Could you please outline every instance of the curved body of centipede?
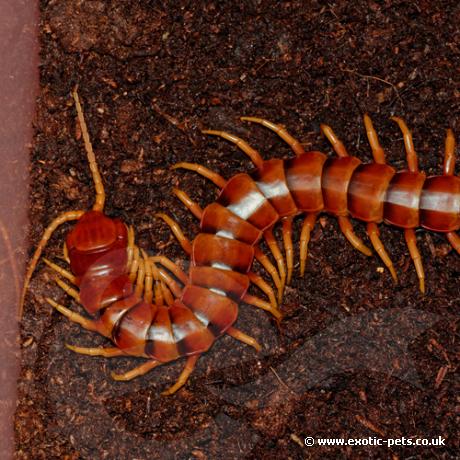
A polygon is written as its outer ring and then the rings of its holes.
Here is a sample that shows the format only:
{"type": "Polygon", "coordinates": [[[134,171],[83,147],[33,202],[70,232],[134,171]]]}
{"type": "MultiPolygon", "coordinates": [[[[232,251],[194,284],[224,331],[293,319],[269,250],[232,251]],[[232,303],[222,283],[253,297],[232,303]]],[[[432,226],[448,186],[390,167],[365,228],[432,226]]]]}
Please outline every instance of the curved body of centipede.
{"type": "MultiPolygon", "coordinates": [[[[97,332],[111,340],[115,346],[108,348],[85,348],[70,345],[66,346],[77,353],[109,357],[126,355],[148,358],[146,362],[132,370],[120,375],[112,374],[115,380],[129,380],[146,372],[161,364],[187,356],[187,363],[177,382],[162,394],[172,394],[185,383],[201,353],[207,351],[219,336],[226,333],[259,350],[257,341],[231,326],[237,318],[237,301],[212,290],[206,289],[201,281],[207,278],[206,270],[192,269],[191,281],[179,267],[165,257],[149,257],[134,244],[134,229],[125,225],[121,220],[108,217],[103,212],[105,193],[92,148],[77,93],[73,92],[75,103],[96,190],[96,200],[92,210],[67,212],[54,219],[47,228],[34,254],[27,271],[22,295],[20,316],[28,285],[45,245],[56,228],[63,223],[76,220],[76,224],[67,236],[64,248],[64,258],[70,265],[71,272],[44,258],[44,262],[60,276],[55,278],[56,283],[83,306],[90,317],[83,316],[48,298],[47,302],[70,320],[79,324],[85,329],[97,332]],[[186,286],[183,290],[164,268],[170,272],[186,286]],[[61,278],[65,278],[76,287],[72,287],[61,278]],[[157,269],[155,262],[160,263],[163,268],[157,269]]],[[[236,274],[224,277],[226,286],[230,283],[234,291],[235,299],[242,300],[248,285],[236,274]]],[[[278,312],[268,305],[267,309],[277,316],[278,312]]],[[[214,275],[214,286],[218,286],[219,282],[214,275]]]]}
{"type": "Polygon", "coordinates": [[[293,270],[292,220],[297,215],[304,215],[300,241],[300,272],[304,273],[309,239],[318,213],[326,212],[337,216],[341,230],[354,247],[369,256],[371,252],[354,232],[348,216],[367,222],[367,231],[373,246],[396,281],[396,271],[379,237],[378,224],[382,222],[404,229],[406,241],[417,272],[421,291],[425,292],[425,277],[420,254],[417,248],[414,228],[421,227],[432,231],[445,233],[456,251],[460,253],[460,237],[455,233],[460,227],[460,178],[454,175],[455,141],[451,129],[447,131],[443,175],[427,177],[419,169],[411,134],[403,120],[393,117],[403,132],[409,170],[397,172],[385,162],[385,156],[369,117],[365,115],[364,120],[374,159],[374,163],[364,164],[356,157],[349,156],[345,147],[329,126],[322,124],[321,128],[339,157],[330,158],[318,151],[306,151],[284,128],[259,118],[245,117],[241,119],[262,124],[274,131],[292,147],[296,157],[287,160],[275,159],[264,161],[258,152],[240,138],[222,131],[203,131],[208,134],[220,136],[234,143],[250,157],[257,169],[251,174],[237,174],[228,181],[203,166],[192,163],[179,163],[173,167],[196,171],[211,180],[221,189],[217,200],[203,210],[182,191],[174,190],[177,196],[201,222],[201,232],[192,243],[187,241],[177,224],[164,214],[160,216],[169,224],[185,249],[192,255],[191,282],[229,296],[240,295],[234,281],[245,288],[253,276],[249,272],[254,257],[267,269],[278,289],[278,301],[281,301],[284,284],[290,282],[293,270]],[[281,220],[286,262],[273,234],[273,226],[281,220]],[[277,265],[277,269],[256,245],[263,235],[277,265]]]}

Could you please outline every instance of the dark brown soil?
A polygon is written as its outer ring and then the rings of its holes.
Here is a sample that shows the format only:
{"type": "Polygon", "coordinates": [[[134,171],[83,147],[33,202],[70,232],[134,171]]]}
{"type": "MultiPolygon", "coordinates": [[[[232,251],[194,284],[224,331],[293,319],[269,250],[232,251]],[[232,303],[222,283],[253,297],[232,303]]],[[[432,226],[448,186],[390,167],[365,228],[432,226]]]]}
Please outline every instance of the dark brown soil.
{"type": "MultiPolygon", "coordinates": [[[[217,196],[210,184],[196,174],[168,169],[178,161],[197,161],[227,177],[250,168],[249,160],[231,144],[199,133],[202,128],[224,129],[247,139],[268,158],[292,155],[278,136],[259,126],[243,124],[238,117],[249,113],[282,123],[307,147],[333,153],[319,131],[319,122],[330,123],[352,153],[369,162],[370,152],[362,126],[362,113],[370,112],[392,166],[406,168],[401,135],[389,115],[403,115],[412,129],[421,167],[430,175],[440,172],[445,131],[449,125],[460,134],[460,9],[457,1],[367,1],[305,2],[251,1],[230,2],[41,0],[41,90],[37,107],[35,145],[32,155],[30,201],[30,242],[33,249],[49,221],[63,211],[90,208],[95,194],[77,130],[70,90],[77,84],[107,192],[106,214],[120,217],[137,228],[138,244],[152,253],[162,253],[186,266],[189,262],[165,225],[153,215],[162,210],[176,217],[191,238],[199,231],[197,222],[172,195],[171,187],[178,184],[203,206],[217,196]]],[[[41,263],[34,274],[22,327],[23,357],[16,422],[17,458],[45,459],[392,458],[454,458],[459,447],[455,418],[458,357],[459,258],[440,235],[421,231],[417,234],[427,276],[427,295],[419,294],[417,279],[400,230],[381,225],[381,235],[401,277],[396,286],[376,256],[368,259],[356,252],[340,233],[334,217],[324,215],[313,234],[307,273],[303,280],[296,276],[283,301],[284,319],[279,329],[264,312],[242,304],[237,326],[264,344],[260,354],[228,337],[221,338],[200,361],[187,386],[172,397],[160,397],[159,392],[175,381],[184,361],[167,365],[129,383],[114,383],[109,374],[135,367],[141,360],[92,358],[74,354],[64,347],[65,342],[85,346],[107,345],[105,340],[72,324],[44,303],[46,295],[78,309],[52,282],[49,270],[41,263]],[[303,441],[306,436],[343,438],[446,438],[446,447],[305,447],[303,441]]],[[[50,260],[59,259],[67,226],[56,232],[45,253],[50,260]]],[[[365,238],[363,224],[354,222],[357,232],[365,238]]]]}

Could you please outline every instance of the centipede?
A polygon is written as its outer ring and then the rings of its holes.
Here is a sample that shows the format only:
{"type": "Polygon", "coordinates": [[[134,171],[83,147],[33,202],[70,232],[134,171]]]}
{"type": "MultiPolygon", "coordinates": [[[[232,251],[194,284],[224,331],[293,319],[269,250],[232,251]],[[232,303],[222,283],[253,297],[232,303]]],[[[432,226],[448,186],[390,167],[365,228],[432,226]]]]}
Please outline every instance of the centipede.
{"type": "Polygon", "coordinates": [[[294,267],[293,219],[300,215],[303,219],[300,241],[300,275],[304,276],[310,237],[319,214],[324,212],[336,216],[346,239],[357,249],[369,257],[373,253],[354,232],[350,217],[365,222],[370,241],[396,282],[398,275],[379,237],[378,224],[383,223],[403,229],[411,257],[415,265],[421,291],[425,293],[425,279],[421,257],[416,244],[415,229],[419,227],[445,234],[453,248],[460,253],[460,239],[456,232],[460,226],[460,180],[455,174],[455,140],[452,130],[447,130],[443,175],[427,177],[419,168],[411,134],[402,118],[392,117],[401,129],[407,154],[408,170],[399,172],[386,163],[385,156],[369,115],[363,117],[374,161],[364,165],[358,158],[349,155],[344,145],[328,125],[320,126],[338,156],[332,159],[318,151],[308,151],[282,126],[257,117],[242,117],[242,120],[261,124],[278,134],[293,150],[295,158],[263,160],[261,154],[240,138],[224,131],[204,130],[204,134],[219,136],[233,143],[250,157],[255,166],[254,172],[237,174],[228,180],[202,165],[185,162],[175,164],[172,168],[195,171],[213,182],[220,190],[217,199],[203,209],[182,190],[174,187],[173,192],[200,222],[200,231],[191,242],[176,221],[162,211],[155,216],[167,224],[191,260],[188,273],[165,256],[148,254],[136,245],[134,227],[104,213],[105,193],[77,92],[73,96],[96,193],[95,202],[91,210],[68,211],[53,219],[44,232],[29,263],[22,292],[20,316],[32,275],[51,236],[60,225],[77,220],[67,235],[63,249],[63,260],[70,266],[69,270],[43,257],[43,262],[55,272],[54,282],[87,311],[84,316],[47,297],[46,302],[69,320],[110,340],[114,347],[84,347],[66,344],[71,351],[84,355],[109,357],[130,356],[147,359],[142,364],[122,374],[111,373],[115,380],[126,381],[145,374],[160,365],[186,357],[186,363],[176,382],[161,394],[172,395],[186,383],[201,355],[209,350],[218,338],[226,334],[260,351],[261,347],[256,339],[235,328],[239,304],[244,303],[266,311],[278,322],[282,320],[281,305],[285,286],[291,283],[294,267]],[[260,275],[251,270],[256,259],[272,278],[275,289],[260,275]],[[281,222],[284,254],[274,234],[274,227],[281,222]],[[263,292],[266,299],[248,293],[251,284],[263,292]],[[269,247],[273,260],[260,248],[262,240],[269,247]]]}

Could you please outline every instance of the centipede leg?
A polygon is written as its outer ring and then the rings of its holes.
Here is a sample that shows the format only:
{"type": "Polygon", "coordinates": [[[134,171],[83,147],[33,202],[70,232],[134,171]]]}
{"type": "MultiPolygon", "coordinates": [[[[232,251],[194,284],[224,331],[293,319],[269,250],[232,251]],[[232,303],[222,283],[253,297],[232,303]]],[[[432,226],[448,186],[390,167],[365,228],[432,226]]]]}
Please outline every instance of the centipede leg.
{"type": "Polygon", "coordinates": [[[87,330],[97,332],[102,335],[106,336],[106,334],[101,328],[98,322],[84,317],[81,315],[71,310],[56,302],[50,298],[46,298],[47,303],[49,304],[72,322],[79,324],[82,327],[87,330]]]}
{"type": "Polygon", "coordinates": [[[280,311],[278,309],[274,309],[269,303],[264,301],[264,300],[250,294],[246,293],[243,297],[242,300],[246,303],[269,312],[270,313],[279,321],[282,319],[282,315],[280,311]]]}
{"type": "Polygon", "coordinates": [[[187,359],[186,364],[183,370],[175,384],[160,394],[164,395],[172,395],[182,387],[187,381],[190,375],[193,371],[198,360],[201,354],[196,355],[190,356],[187,359]]]}
{"type": "Polygon", "coordinates": [[[455,138],[452,130],[448,129],[446,133],[445,148],[445,155],[444,160],[443,171],[444,175],[453,175],[455,170],[455,163],[456,159],[455,154],[455,138]]]}
{"type": "Polygon", "coordinates": [[[388,254],[385,249],[383,244],[379,237],[379,233],[378,226],[374,223],[367,223],[367,232],[372,243],[374,248],[390,272],[394,281],[397,282],[397,275],[392,262],[388,254]]]}
{"type": "Polygon", "coordinates": [[[308,245],[310,240],[311,232],[315,226],[317,215],[316,213],[309,213],[305,218],[302,225],[300,240],[300,270],[301,276],[304,276],[305,269],[308,252],[308,245]]]}
{"type": "Polygon", "coordinates": [[[172,169],[184,169],[193,171],[212,181],[215,185],[221,189],[224,188],[227,182],[224,178],[217,173],[203,166],[196,163],[181,162],[172,166],[172,169]]]}
{"type": "Polygon", "coordinates": [[[201,219],[203,211],[200,206],[187,195],[186,192],[176,188],[173,188],[173,192],[178,198],[197,219],[201,219]]]}
{"type": "Polygon", "coordinates": [[[42,258],[43,262],[59,274],[74,284],[76,283],[76,279],[74,275],[68,271],[56,264],[45,258],[42,258]]]}
{"type": "Polygon", "coordinates": [[[76,290],[57,277],[54,277],[54,280],[59,287],[72,297],[79,303],[80,303],[80,296],[77,290],[76,290]]]}
{"type": "Polygon", "coordinates": [[[447,232],[447,237],[450,243],[455,250],[460,254],[460,236],[455,233],[456,232],[449,232],[448,234],[447,232]]]}
{"type": "Polygon", "coordinates": [[[128,381],[145,374],[154,368],[161,364],[161,362],[155,360],[151,360],[146,362],[135,368],[129,371],[122,374],[117,374],[113,372],[111,374],[112,378],[117,381],[128,381]]]}
{"type": "Polygon", "coordinates": [[[153,274],[152,263],[143,250],[144,261],[145,265],[145,269],[144,292],[144,299],[146,303],[152,303],[153,295],[153,274]]]}
{"type": "Polygon", "coordinates": [[[62,251],[63,251],[62,257],[64,261],[68,264],[70,264],[70,259],[68,254],[68,250],[66,242],[64,240],[63,247],[62,251]]]}
{"type": "Polygon", "coordinates": [[[262,348],[258,342],[252,337],[233,327],[231,327],[227,329],[226,333],[237,340],[238,340],[252,347],[258,352],[260,352],[262,348]]]}
{"type": "Polygon", "coordinates": [[[248,156],[257,168],[261,168],[264,161],[259,152],[251,147],[247,142],[236,136],[223,131],[209,130],[205,130],[201,133],[219,136],[228,140],[232,142],[248,156]]]}
{"type": "Polygon", "coordinates": [[[182,295],[182,290],[176,281],[165,272],[160,269],[158,270],[160,278],[163,282],[171,291],[176,298],[178,298],[182,295]]]}
{"type": "Polygon", "coordinates": [[[145,266],[145,262],[142,258],[139,261],[139,268],[137,274],[135,290],[135,294],[140,297],[141,297],[142,293],[144,289],[144,283],[146,271],[145,266]]]}
{"type": "Polygon", "coordinates": [[[130,267],[132,263],[134,254],[135,243],[135,239],[134,230],[132,226],[128,226],[128,233],[127,254],[127,267],[130,267]]]}
{"type": "Polygon", "coordinates": [[[286,280],[286,272],[284,263],[284,259],[280,249],[271,229],[264,231],[264,237],[267,244],[277,264],[278,270],[280,276],[281,284],[281,288],[279,294],[280,295],[278,300],[281,304],[281,297],[284,291],[285,284],[286,280]]]}
{"type": "Polygon", "coordinates": [[[254,255],[257,261],[264,267],[267,272],[272,278],[275,285],[278,291],[278,295],[279,303],[281,303],[282,293],[282,285],[281,280],[275,267],[271,262],[267,256],[260,250],[257,246],[254,250],[254,255]]]}
{"type": "Polygon", "coordinates": [[[178,223],[173,219],[167,215],[163,213],[158,213],[154,216],[163,220],[170,228],[176,238],[179,242],[185,252],[189,255],[191,255],[192,249],[191,242],[185,236],[178,223]]]}
{"type": "Polygon", "coordinates": [[[140,251],[138,247],[134,247],[131,265],[129,268],[129,275],[131,282],[134,282],[136,278],[139,267],[140,261],[140,251]]]}
{"type": "Polygon", "coordinates": [[[418,160],[417,156],[412,139],[412,135],[405,122],[401,118],[393,116],[391,119],[397,123],[400,129],[403,134],[404,143],[406,152],[406,155],[409,171],[414,172],[418,172],[418,160]]]}
{"type": "Polygon", "coordinates": [[[377,134],[373,126],[370,116],[366,114],[364,116],[364,124],[366,129],[366,133],[372,150],[373,156],[375,162],[381,164],[385,164],[386,160],[385,159],[385,155],[384,151],[379,142],[377,134]]]}
{"type": "Polygon", "coordinates": [[[150,258],[152,260],[159,263],[174,274],[183,284],[187,284],[188,282],[188,277],[185,273],[180,267],[165,256],[154,256],[150,258]]]}
{"type": "Polygon", "coordinates": [[[84,213],[84,211],[70,211],[60,215],[51,222],[46,229],[39,243],[29,264],[26,274],[21,296],[18,314],[20,318],[22,315],[24,302],[29,283],[36,266],[43,250],[51,236],[58,227],[64,223],[75,220],[78,220],[84,213]]]}
{"type": "Polygon", "coordinates": [[[338,220],[341,231],[354,248],[358,250],[362,253],[367,256],[371,256],[372,252],[362,241],[355,233],[352,227],[350,220],[346,217],[338,216],[338,220]]]}
{"type": "Polygon", "coordinates": [[[344,145],[334,132],[331,127],[325,124],[320,124],[320,128],[322,132],[330,142],[334,150],[339,157],[345,157],[349,155],[346,148],[344,145]]]}
{"type": "Polygon", "coordinates": [[[282,230],[283,240],[286,256],[287,274],[287,278],[286,282],[288,286],[291,283],[293,268],[293,254],[292,231],[292,217],[288,217],[283,220],[282,225],[282,230]]]}
{"type": "Polygon", "coordinates": [[[127,356],[121,349],[114,347],[91,347],[89,348],[85,347],[81,347],[68,344],[64,344],[68,349],[76,353],[91,356],[102,356],[107,358],[121,356],[127,356]]]}
{"type": "Polygon", "coordinates": [[[284,126],[278,125],[267,120],[261,118],[255,117],[239,117],[243,121],[247,121],[261,124],[266,127],[273,131],[287,143],[298,156],[305,153],[304,149],[300,142],[288,133],[284,126]]]}
{"type": "Polygon", "coordinates": [[[276,298],[273,290],[269,284],[259,275],[253,272],[248,272],[248,276],[251,282],[258,287],[261,291],[265,293],[269,299],[270,303],[274,309],[278,309],[276,298]]]}
{"type": "Polygon", "coordinates": [[[160,287],[165,301],[168,306],[172,306],[174,302],[174,299],[168,287],[162,282],[160,282],[160,287]]]}
{"type": "Polygon", "coordinates": [[[420,253],[417,247],[416,237],[414,229],[405,229],[405,237],[408,248],[416,269],[417,275],[419,279],[420,291],[425,294],[425,277],[424,272],[423,265],[420,253]]]}

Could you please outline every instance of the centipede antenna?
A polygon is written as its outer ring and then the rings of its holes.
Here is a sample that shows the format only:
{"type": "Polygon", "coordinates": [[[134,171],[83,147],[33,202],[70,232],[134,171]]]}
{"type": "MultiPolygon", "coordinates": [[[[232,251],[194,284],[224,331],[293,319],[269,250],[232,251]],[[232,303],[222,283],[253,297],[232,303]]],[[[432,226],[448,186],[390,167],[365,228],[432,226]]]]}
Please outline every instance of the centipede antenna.
{"type": "Polygon", "coordinates": [[[62,214],[53,220],[46,229],[41,239],[29,264],[26,274],[20,301],[18,314],[20,319],[22,317],[24,301],[30,280],[35,269],[42,252],[51,236],[58,227],[62,224],[70,221],[77,220],[86,212],[79,209],[79,211],[70,211],[62,214]]]}
{"type": "Polygon", "coordinates": [[[264,161],[259,152],[251,147],[247,142],[236,136],[223,131],[207,130],[203,130],[202,133],[206,134],[219,136],[233,143],[245,153],[246,153],[251,160],[257,168],[262,168],[264,161]]]}
{"type": "Polygon", "coordinates": [[[288,133],[284,126],[278,125],[267,120],[261,118],[255,117],[245,117],[239,117],[243,121],[247,121],[251,122],[258,123],[272,130],[288,144],[296,154],[297,156],[301,155],[305,153],[304,149],[300,142],[288,133]]]}
{"type": "Polygon", "coordinates": [[[72,93],[75,103],[79,122],[81,129],[88,161],[89,165],[91,171],[96,192],[96,198],[93,206],[93,210],[98,211],[103,211],[105,200],[105,193],[100,173],[99,172],[95,156],[89,136],[87,126],[84,117],[83,111],[81,107],[78,95],[76,88],[72,93]]]}
{"type": "Polygon", "coordinates": [[[444,164],[443,169],[444,175],[454,175],[456,158],[455,155],[455,138],[452,129],[449,128],[446,133],[445,148],[445,153],[444,164]]]}

